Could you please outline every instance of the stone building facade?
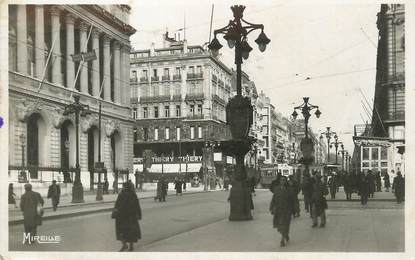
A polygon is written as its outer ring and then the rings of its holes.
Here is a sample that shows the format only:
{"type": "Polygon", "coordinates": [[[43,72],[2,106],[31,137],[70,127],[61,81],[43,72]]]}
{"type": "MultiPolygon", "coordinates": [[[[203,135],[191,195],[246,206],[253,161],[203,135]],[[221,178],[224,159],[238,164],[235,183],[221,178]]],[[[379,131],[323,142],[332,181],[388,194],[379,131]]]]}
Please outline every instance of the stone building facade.
{"type": "Polygon", "coordinates": [[[96,181],[92,168],[98,157],[98,101],[102,101],[101,155],[107,169],[107,176],[110,183],[114,178],[114,172],[123,169],[132,171],[133,145],[133,121],[131,117],[129,83],[128,79],[130,43],[129,38],[136,30],[127,24],[130,8],[125,5],[101,6],[93,5],[9,5],[9,165],[9,182],[19,182],[18,172],[24,167],[29,173],[25,179],[41,187],[47,187],[52,179],[63,181],[63,172],[72,171],[75,166],[76,143],[74,114],[64,115],[65,106],[73,102],[73,95],[79,95],[81,104],[90,105],[87,115],[80,117],[79,132],[79,153],[81,172],[81,179],[84,186],[93,188],[92,183],[96,181]],[[95,51],[96,58],[86,62],[80,67],[80,62],[74,62],[71,55],[95,51]]]}
{"type": "Polygon", "coordinates": [[[405,163],[404,157],[405,149],[405,6],[402,4],[382,4],[378,14],[377,25],[379,32],[377,58],[377,67],[375,91],[372,114],[372,120],[371,124],[355,126],[355,137],[354,135],[355,149],[353,161],[356,170],[365,171],[369,170],[376,171],[380,171],[382,174],[387,171],[401,171],[404,175],[405,163]]]}
{"type": "MultiPolygon", "coordinates": [[[[202,155],[202,150],[208,142],[216,141],[214,151],[220,154],[221,150],[217,142],[230,139],[230,133],[226,123],[226,105],[231,95],[232,71],[208,51],[199,46],[188,46],[186,41],[176,41],[168,37],[168,32],[164,36],[164,48],[156,49],[153,44],[151,49],[131,51],[130,56],[131,67],[130,72],[132,113],[136,121],[134,154],[137,161],[137,170],[142,171],[141,159],[145,150],[151,150],[154,157],[171,157],[175,159],[169,164],[163,165],[163,172],[178,173],[179,157],[195,157],[202,155]]],[[[181,168],[181,172],[199,172],[202,163],[197,161],[190,162],[185,168],[181,168]],[[187,167],[191,164],[192,171],[187,167]]],[[[150,173],[160,173],[160,166],[154,165],[149,169],[150,173]]],[[[226,162],[226,156],[222,154],[220,161],[226,162]]]]}

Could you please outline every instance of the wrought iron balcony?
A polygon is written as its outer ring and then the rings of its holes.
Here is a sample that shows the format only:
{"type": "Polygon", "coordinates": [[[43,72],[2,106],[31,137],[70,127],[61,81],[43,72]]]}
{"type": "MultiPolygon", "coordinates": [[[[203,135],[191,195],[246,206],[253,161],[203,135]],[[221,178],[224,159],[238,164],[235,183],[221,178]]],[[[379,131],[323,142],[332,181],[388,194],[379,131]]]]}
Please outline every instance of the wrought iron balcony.
{"type": "Polygon", "coordinates": [[[137,83],[138,81],[138,80],[135,76],[134,78],[130,78],[130,82],[133,83],[137,83]]]}
{"type": "Polygon", "coordinates": [[[173,80],[181,80],[181,75],[180,74],[178,75],[173,75],[173,80]]]}
{"type": "Polygon", "coordinates": [[[154,103],[161,102],[170,101],[170,96],[166,95],[161,95],[163,96],[154,96],[140,97],[140,102],[143,103],[154,103]]]}
{"type": "Polygon", "coordinates": [[[395,111],[393,112],[389,112],[388,114],[387,121],[404,121],[405,119],[405,111],[395,111]]]}
{"type": "Polygon", "coordinates": [[[217,95],[215,94],[213,94],[212,97],[213,101],[215,101],[219,103],[219,104],[226,105],[226,101],[217,95]]]}
{"type": "Polygon", "coordinates": [[[193,93],[191,94],[187,94],[185,98],[186,102],[188,100],[203,100],[204,98],[204,94],[202,93],[193,93]]]}
{"type": "Polygon", "coordinates": [[[188,73],[187,75],[187,79],[190,80],[203,79],[203,73],[188,73]]]}
{"type": "Polygon", "coordinates": [[[190,119],[203,119],[203,114],[190,114],[185,118],[190,119]]]}
{"type": "Polygon", "coordinates": [[[158,77],[152,76],[151,79],[152,82],[158,82],[159,81],[159,77],[157,76],[158,77]]]}
{"type": "Polygon", "coordinates": [[[170,81],[170,76],[168,75],[163,75],[162,77],[162,81],[170,81]]]}
{"type": "Polygon", "coordinates": [[[140,83],[148,83],[149,80],[148,77],[141,77],[140,79],[140,83]]]}
{"type": "Polygon", "coordinates": [[[137,97],[134,97],[130,98],[130,103],[133,104],[137,104],[139,100],[138,99],[137,97]]]}

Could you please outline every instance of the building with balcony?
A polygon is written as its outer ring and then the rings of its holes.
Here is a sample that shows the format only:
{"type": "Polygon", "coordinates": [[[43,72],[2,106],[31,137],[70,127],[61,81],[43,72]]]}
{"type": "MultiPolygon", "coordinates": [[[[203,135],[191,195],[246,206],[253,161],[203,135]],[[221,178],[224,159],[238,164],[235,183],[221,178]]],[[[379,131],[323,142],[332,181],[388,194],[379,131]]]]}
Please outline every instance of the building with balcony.
{"type": "MultiPolygon", "coordinates": [[[[230,139],[230,133],[226,123],[226,105],[229,98],[233,95],[231,89],[233,72],[218,59],[212,56],[210,52],[199,46],[188,46],[186,41],[176,41],[164,33],[164,47],[157,50],[153,44],[150,49],[130,51],[130,61],[131,103],[133,116],[136,121],[134,155],[139,163],[143,157],[144,151],[151,150],[155,158],[169,156],[173,158],[170,164],[163,164],[163,173],[199,173],[202,161],[185,161],[192,167],[180,167],[179,158],[197,158],[202,155],[202,148],[210,141],[222,141],[230,139]]],[[[216,146],[215,150],[218,154],[214,156],[215,160],[226,163],[226,155],[220,154],[221,148],[216,146]]],[[[160,173],[161,169],[156,160],[154,165],[149,169],[149,173],[160,173]]],[[[134,164],[138,171],[143,171],[143,163],[134,164]]],[[[221,169],[216,171],[221,176],[221,169]]]]}
{"type": "Polygon", "coordinates": [[[404,175],[405,127],[405,28],[405,12],[404,5],[400,4],[382,4],[378,14],[377,25],[379,32],[377,58],[377,67],[374,99],[372,111],[372,120],[371,124],[361,125],[356,125],[354,138],[355,148],[353,161],[358,171],[371,170],[383,172],[392,170],[397,171],[401,171],[404,175]]]}
{"type": "Polygon", "coordinates": [[[80,95],[80,102],[89,106],[89,114],[80,118],[79,137],[80,142],[79,151],[82,184],[93,188],[96,178],[93,173],[93,168],[98,156],[98,101],[102,99],[101,155],[106,167],[108,180],[112,182],[116,172],[123,170],[132,172],[133,146],[133,128],[134,122],[131,117],[129,83],[128,79],[129,69],[130,36],[135,33],[135,29],[128,25],[130,7],[126,5],[9,5],[9,166],[9,182],[28,181],[39,186],[34,188],[47,187],[54,178],[59,182],[64,180],[63,173],[67,174],[74,170],[76,157],[75,115],[64,115],[64,106],[73,103],[73,94],[80,95]],[[82,64],[73,60],[72,54],[95,51],[96,58],[82,64]],[[29,174],[24,178],[17,173],[23,169],[28,170],[29,174]]]}

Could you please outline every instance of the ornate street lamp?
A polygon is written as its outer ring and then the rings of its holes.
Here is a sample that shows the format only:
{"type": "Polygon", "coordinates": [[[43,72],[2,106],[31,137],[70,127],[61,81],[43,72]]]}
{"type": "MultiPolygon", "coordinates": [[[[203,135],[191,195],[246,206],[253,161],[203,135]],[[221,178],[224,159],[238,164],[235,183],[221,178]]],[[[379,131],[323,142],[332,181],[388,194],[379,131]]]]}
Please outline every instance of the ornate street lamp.
{"type": "Polygon", "coordinates": [[[305,138],[302,139],[300,144],[300,148],[302,152],[303,155],[302,162],[305,166],[305,172],[308,172],[308,167],[314,160],[313,156],[312,155],[314,148],[313,149],[314,144],[312,139],[308,137],[308,123],[309,119],[311,116],[310,112],[315,109],[316,109],[315,114],[318,119],[321,115],[321,111],[320,111],[318,106],[313,105],[309,103],[309,97],[303,97],[304,104],[300,105],[301,106],[294,107],[294,112],[293,110],[292,116],[294,120],[297,118],[298,114],[295,110],[300,110],[304,118],[305,128],[305,138]]]}
{"type": "Polygon", "coordinates": [[[334,140],[336,140],[330,144],[330,149],[334,144],[335,150],[335,164],[338,164],[338,149],[339,145],[343,145],[343,143],[338,141],[338,137],[336,133],[334,136],[334,140]]]}
{"type": "Polygon", "coordinates": [[[252,141],[248,139],[248,135],[253,119],[253,108],[249,97],[242,97],[242,73],[241,68],[242,60],[248,58],[252,48],[248,43],[248,34],[255,30],[261,30],[261,33],[255,41],[258,45],[260,52],[265,51],[267,45],[270,41],[263,31],[265,27],[261,24],[253,24],[248,22],[243,19],[244,5],[235,5],[231,7],[233,13],[234,19],[229,21],[228,25],[220,29],[214,30],[214,38],[208,46],[213,55],[217,55],[219,50],[222,46],[217,39],[217,34],[223,34],[230,48],[235,47],[236,81],[236,85],[237,95],[229,100],[226,109],[226,118],[232,134],[232,141],[228,142],[229,146],[230,152],[234,154],[236,160],[235,173],[230,196],[230,214],[229,221],[248,220],[252,219],[250,204],[250,190],[246,182],[247,177],[244,162],[244,156],[249,151],[252,141]]]}
{"type": "Polygon", "coordinates": [[[70,182],[69,171],[69,156],[70,144],[69,140],[66,140],[64,143],[66,154],[68,162],[67,168],[63,169],[64,181],[65,183],[69,183],[70,182]]]}
{"type": "Polygon", "coordinates": [[[27,179],[27,177],[25,169],[25,146],[26,142],[24,134],[21,134],[19,137],[20,142],[22,151],[22,157],[21,166],[22,168],[19,175],[25,182],[27,179]]]}
{"type": "Polygon", "coordinates": [[[341,151],[340,149],[339,154],[343,155],[342,156],[342,171],[346,170],[345,169],[345,163],[344,158],[345,160],[345,154],[346,156],[347,152],[344,148],[344,144],[342,143],[341,143],[341,151]]]}
{"type": "Polygon", "coordinates": [[[320,137],[321,138],[322,138],[324,134],[327,140],[327,164],[331,163],[330,162],[330,142],[332,135],[335,135],[336,133],[330,130],[330,127],[326,127],[326,132],[323,132],[320,137]]]}
{"type": "Polygon", "coordinates": [[[76,157],[75,174],[75,178],[72,189],[72,203],[84,203],[83,188],[81,181],[80,174],[81,171],[79,161],[79,117],[87,115],[87,110],[89,110],[89,105],[84,105],[79,102],[81,96],[77,95],[74,95],[74,102],[65,106],[65,111],[64,109],[63,115],[75,114],[76,136],[76,157]]]}

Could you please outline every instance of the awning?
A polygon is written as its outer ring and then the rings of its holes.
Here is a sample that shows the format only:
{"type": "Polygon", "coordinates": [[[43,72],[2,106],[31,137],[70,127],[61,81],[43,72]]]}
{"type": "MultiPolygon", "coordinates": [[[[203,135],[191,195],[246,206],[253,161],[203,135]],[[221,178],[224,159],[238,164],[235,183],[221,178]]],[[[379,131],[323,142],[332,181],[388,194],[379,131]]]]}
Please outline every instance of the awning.
{"type": "MultiPolygon", "coordinates": [[[[202,165],[201,163],[193,163],[191,164],[187,164],[187,172],[197,173],[199,172],[202,165]]],[[[182,169],[183,171],[183,168],[182,169]]]]}
{"type": "Polygon", "coordinates": [[[133,173],[137,172],[135,171],[142,172],[143,172],[143,165],[141,164],[133,164],[133,173]]]}

